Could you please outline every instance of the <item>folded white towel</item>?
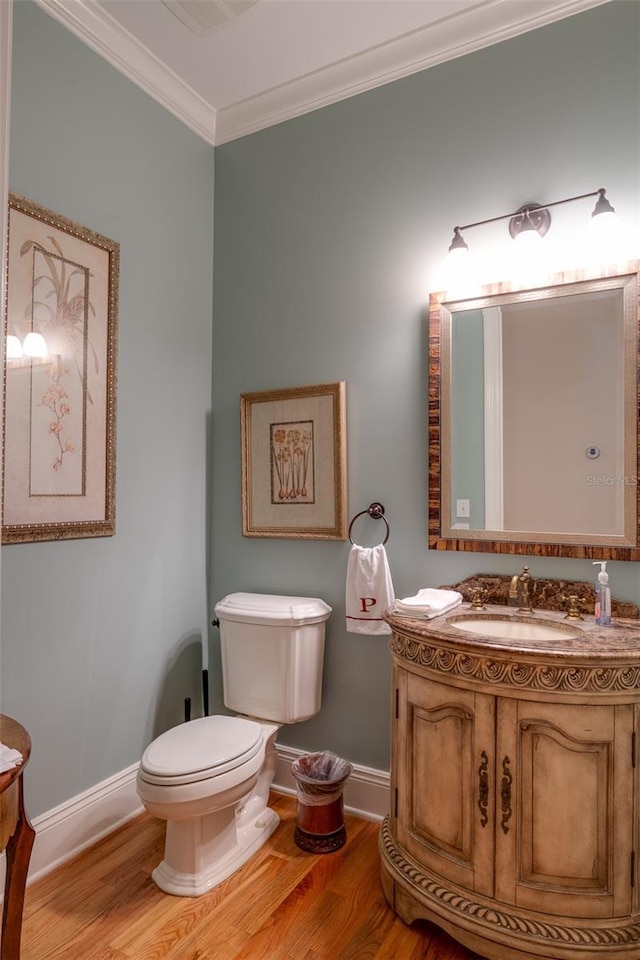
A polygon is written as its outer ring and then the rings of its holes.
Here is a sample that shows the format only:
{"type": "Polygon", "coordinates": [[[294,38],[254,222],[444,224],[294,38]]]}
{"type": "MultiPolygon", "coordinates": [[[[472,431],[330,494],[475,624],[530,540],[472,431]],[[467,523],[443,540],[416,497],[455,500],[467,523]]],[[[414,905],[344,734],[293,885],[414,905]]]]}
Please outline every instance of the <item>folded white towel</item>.
{"type": "Polygon", "coordinates": [[[461,604],[462,596],[459,592],[455,591],[432,588],[423,588],[414,596],[395,601],[392,612],[405,616],[411,616],[417,618],[430,619],[440,616],[461,604]]]}
{"type": "Polygon", "coordinates": [[[382,613],[394,603],[394,591],[385,548],[380,544],[371,548],[352,545],[348,559],[346,583],[346,628],[348,632],[372,635],[391,633],[391,628],[382,617],[382,613]]]}
{"type": "Polygon", "coordinates": [[[4,773],[14,768],[23,762],[23,758],[20,752],[1,743],[0,744],[0,773],[4,773]]]}

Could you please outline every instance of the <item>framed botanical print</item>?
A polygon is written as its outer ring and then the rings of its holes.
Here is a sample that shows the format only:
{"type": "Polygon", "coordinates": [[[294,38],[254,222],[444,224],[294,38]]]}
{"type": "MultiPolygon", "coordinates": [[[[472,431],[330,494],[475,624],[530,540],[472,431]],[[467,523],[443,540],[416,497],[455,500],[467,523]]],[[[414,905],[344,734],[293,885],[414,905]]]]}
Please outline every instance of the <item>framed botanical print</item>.
{"type": "Polygon", "coordinates": [[[115,531],[115,443],[119,244],[18,195],[10,194],[7,275],[3,494],[3,544],[113,535],[115,531]]]}
{"type": "Polygon", "coordinates": [[[347,532],[346,473],[345,382],[241,394],[242,474],[242,531],[244,536],[344,540],[347,532]]]}

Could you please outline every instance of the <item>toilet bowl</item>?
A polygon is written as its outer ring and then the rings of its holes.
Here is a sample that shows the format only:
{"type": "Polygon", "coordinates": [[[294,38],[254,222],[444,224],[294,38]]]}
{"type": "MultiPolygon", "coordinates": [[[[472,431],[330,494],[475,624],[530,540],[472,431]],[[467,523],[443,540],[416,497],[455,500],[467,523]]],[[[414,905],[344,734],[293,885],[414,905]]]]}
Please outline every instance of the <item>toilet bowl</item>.
{"type": "Polygon", "coordinates": [[[224,705],[241,715],[214,715],[189,721],[163,733],[145,749],[137,775],[137,791],[148,813],[167,821],[164,858],[151,874],[157,885],[167,893],[182,896],[199,896],[209,891],[246,863],[277,828],[280,818],[267,804],[277,765],[276,738],[280,725],[308,719],[320,710],[325,623],[332,609],[318,598],[237,593],[224,598],[215,608],[220,623],[224,705]]]}
{"type": "Polygon", "coordinates": [[[184,896],[199,896],[223,881],[247,861],[276,829],[280,818],[267,804],[277,761],[275,743],[278,725],[238,717],[211,716],[194,720],[171,729],[155,740],[143,754],[137,777],[138,793],[149,813],[167,821],[164,859],[151,875],[164,892],[184,896]]]}

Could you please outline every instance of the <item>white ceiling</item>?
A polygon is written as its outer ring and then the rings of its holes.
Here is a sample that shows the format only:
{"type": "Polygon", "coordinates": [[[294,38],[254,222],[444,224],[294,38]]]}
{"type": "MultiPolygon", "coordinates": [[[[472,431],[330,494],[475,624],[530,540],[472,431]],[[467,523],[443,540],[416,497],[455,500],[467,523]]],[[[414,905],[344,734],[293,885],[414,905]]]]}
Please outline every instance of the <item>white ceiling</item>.
{"type": "MultiPolygon", "coordinates": [[[[256,0],[226,0],[226,9],[241,11],[207,33],[196,34],[170,9],[174,0],[37,0],[38,4],[77,35],[211,144],[220,144],[366,90],[571,15],[610,0],[256,0]]],[[[225,0],[193,0],[186,4],[200,20],[209,10],[216,20],[224,16],[225,0]]]]}

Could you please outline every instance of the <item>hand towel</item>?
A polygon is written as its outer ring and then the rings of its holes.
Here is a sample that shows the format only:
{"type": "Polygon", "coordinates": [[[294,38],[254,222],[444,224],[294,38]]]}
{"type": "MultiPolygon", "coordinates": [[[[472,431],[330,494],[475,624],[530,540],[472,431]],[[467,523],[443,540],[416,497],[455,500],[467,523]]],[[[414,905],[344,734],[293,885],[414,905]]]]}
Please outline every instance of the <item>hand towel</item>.
{"type": "Polygon", "coordinates": [[[430,619],[440,616],[461,604],[463,595],[456,591],[431,588],[423,588],[414,596],[394,601],[393,613],[423,619],[430,619]]]}
{"type": "Polygon", "coordinates": [[[391,627],[382,619],[382,613],[394,603],[394,591],[386,551],[383,544],[372,547],[362,547],[358,545],[352,545],[348,559],[346,583],[346,628],[348,632],[373,635],[391,633],[391,627]]]}
{"type": "Polygon", "coordinates": [[[20,752],[1,743],[0,744],[0,773],[4,773],[22,763],[24,758],[20,752]]]}

